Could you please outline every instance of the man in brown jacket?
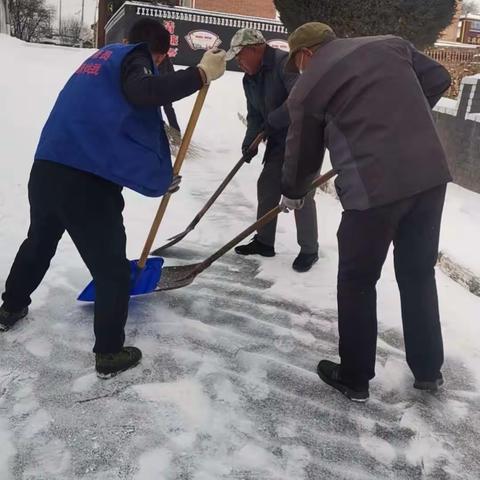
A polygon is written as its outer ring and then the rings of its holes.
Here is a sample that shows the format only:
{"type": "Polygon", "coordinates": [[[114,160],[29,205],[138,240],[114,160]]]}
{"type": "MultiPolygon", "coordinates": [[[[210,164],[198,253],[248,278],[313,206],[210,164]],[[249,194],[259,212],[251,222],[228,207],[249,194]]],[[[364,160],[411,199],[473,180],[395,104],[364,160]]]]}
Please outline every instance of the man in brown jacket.
{"type": "Polygon", "coordinates": [[[394,36],[337,39],[329,26],[319,23],[308,23],[297,29],[289,38],[290,58],[287,67],[303,73],[291,93],[288,103],[291,123],[288,135],[282,181],[283,205],[286,209],[300,208],[311,181],[321,166],[325,149],[329,149],[332,164],[337,173],[336,189],[344,210],[338,233],[339,259],[338,284],[338,308],[340,365],[323,359],[316,368],[320,378],[352,400],[365,401],[369,395],[369,380],[374,378],[377,334],[376,285],[391,243],[394,247],[395,272],[400,292],[407,362],[415,378],[414,388],[435,391],[442,383],[443,348],[434,269],[437,260],[440,225],[447,182],[451,179],[444,153],[430,111],[450,85],[450,76],[442,66],[416,50],[409,42],[394,36]]]}

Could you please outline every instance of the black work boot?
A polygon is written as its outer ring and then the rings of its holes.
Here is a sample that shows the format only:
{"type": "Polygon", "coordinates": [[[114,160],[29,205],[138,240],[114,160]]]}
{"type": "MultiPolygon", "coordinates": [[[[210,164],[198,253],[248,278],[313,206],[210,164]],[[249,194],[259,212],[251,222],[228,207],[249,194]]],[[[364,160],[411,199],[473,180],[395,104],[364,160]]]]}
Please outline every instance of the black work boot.
{"type": "Polygon", "coordinates": [[[415,379],[414,386],[414,388],[421,390],[433,392],[437,392],[440,386],[444,385],[444,380],[442,375],[440,372],[439,375],[435,380],[426,381],[424,380],[419,380],[415,379]]]}
{"type": "Polygon", "coordinates": [[[106,354],[100,353],[96,353],[96,367],[97,377],[104,379],[111,378],[120,373],[136,366],[140,361],[142,357],[141,351],[135,347],[124,347],[117,353],[112,353],[106,354]]]}
{"type": "Polygon", "coordinates": [[[0,309],[0,331],[6,331],[13,327],[19,320],[25,317],[28,313],[28,306],[16,312],[8,312],[3,305],[0,309]]]}
{"type": "Polygon", "coordinates": [[[252,241],[248,244],[239,246],[235,248],[235,253],[242,255],[260,255],[266,257],[271,257],[275,256],[275,252],[274,247],[266,245],[259,241],[254,237],[252,241]]]}
{"type": "Polygon", "coordinates": [[[314,263],[318,261],[319,257],[317,252],[312,254],[304,253],[300,253],[293,262],[292,267],[295,271],[300,272],[306,272],[310,270],[314,263]]]}
{"type": "Polygon", "coordinates": [[[327,360],[321,360],[318,365],[317,372],[320,378],[326,383],[336,389],[352,401],[364,403],[369,397],[369,392],[368,385],[363,387],[356,387],[348,385],[342,381],[340,373],[340,365],[327,360]]]}

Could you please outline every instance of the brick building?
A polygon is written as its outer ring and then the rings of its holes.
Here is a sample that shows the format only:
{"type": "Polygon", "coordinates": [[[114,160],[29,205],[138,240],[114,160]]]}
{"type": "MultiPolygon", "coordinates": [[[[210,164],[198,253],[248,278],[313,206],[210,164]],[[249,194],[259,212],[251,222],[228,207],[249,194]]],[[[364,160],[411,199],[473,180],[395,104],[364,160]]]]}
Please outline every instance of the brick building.
{"type": "Polygon", "coordinates": [[[460,20],[462,12],[462,0],[457,0],[456,12],[449,27],[446,28],[442,33],[440,37],[441,40],[455,42],[458,40],[459,34],[459,30],[460,20]]]}
{"type": "Polygon", "coordinates": [[[194,8],[204,10],[249,16],[274,19],[276,18],[276,11],[273,0],[181,0],[177,3],[181,6],[194,8]]]}
{"type": "Polygon", "coordinates": [[[460,22],[460,35],[459,42],[465,43],[472,44],[477,46],[480,45],[480,15],[476,14],[468,14],[461,17],[460,22]]]}

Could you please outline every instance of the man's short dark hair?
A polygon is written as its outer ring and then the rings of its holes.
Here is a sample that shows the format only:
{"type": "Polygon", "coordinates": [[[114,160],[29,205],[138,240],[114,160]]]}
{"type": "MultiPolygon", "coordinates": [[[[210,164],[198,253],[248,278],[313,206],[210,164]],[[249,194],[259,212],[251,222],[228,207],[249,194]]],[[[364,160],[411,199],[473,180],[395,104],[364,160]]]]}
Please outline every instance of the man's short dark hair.
{"type": "Polygon", "coordinates": [[[160,22],[151,18],[142,18],[135,23],[131,28],[128,35],[128,43],[132,44],[139,43],[147,43],[150,51],[154,53],[166,54],[170,47],[170,34],[160,22]]]}

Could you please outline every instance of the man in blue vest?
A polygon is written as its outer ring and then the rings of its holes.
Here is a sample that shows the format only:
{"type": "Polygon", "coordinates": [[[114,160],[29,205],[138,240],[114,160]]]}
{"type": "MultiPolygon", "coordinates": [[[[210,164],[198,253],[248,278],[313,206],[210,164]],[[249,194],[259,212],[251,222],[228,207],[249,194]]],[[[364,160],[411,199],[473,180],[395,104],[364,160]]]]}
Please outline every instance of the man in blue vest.
{"type": "Polygon", "coordinates": [[[27,315],[32,293],[39,285],[47,271],[60,239],[66,230],[69,234],[95,281],[96,295],[94,318],[96,369],[99,377],[108,378],[137,364],[141,358],[141,351],[134,347],[124,347],[124,328],[127,320],[130,284],[130,267],[126,255],[126,239],[122,215],[124,204],[121,191],[124,186],[151,197],[156,197],[178,189],[179,178],[172,181],[172,168],[169,147],[158,108],[192,94],[204,85],[222,76],[225,70],[225,51],[207,51],[197,67],[159,76],[156,67],[165,58],[170,46],[170,35],[162,24],[153,19],[140,19],[133,27],[129,35],[130,45],[110,45],[98,51],[84,62],[71,77],[61,92],[42,131],[29,181],[29,194],[31,221],[27,238],[21,246],[7,279],[0,309],[0,331],[6,331],[27,315]]]}

